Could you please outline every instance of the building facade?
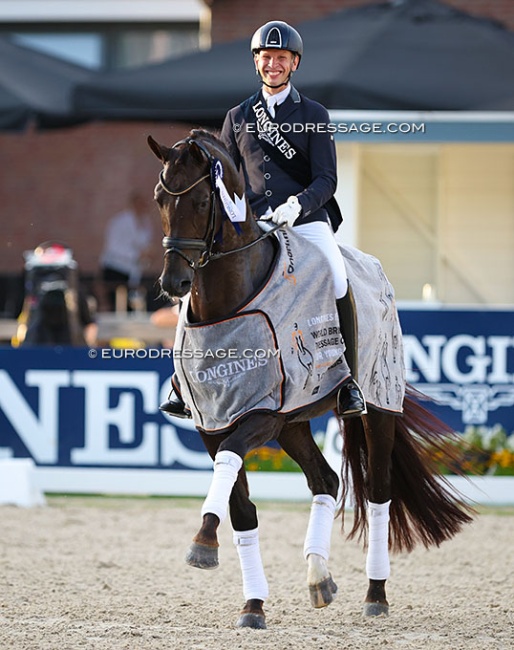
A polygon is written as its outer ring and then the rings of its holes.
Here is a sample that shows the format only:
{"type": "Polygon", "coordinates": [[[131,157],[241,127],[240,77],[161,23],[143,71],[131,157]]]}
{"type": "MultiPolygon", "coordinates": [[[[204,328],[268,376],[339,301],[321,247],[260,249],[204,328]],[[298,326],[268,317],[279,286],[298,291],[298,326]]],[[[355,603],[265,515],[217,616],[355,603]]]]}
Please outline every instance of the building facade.
{"type": "MultiPolygon", "coordinates": [[[[336,138],[339,164],[338,198],[345,214],[341,239],[380,257],[401,301],[437,300],[451,304],[510,305],[514,300],[514,266],[510,255],[514,247],[514,141],[512,117],[507,115],[492,131],[469,137],[490,120],[487,116],[476,117],[480,126],[470,122],[467,136],[455,136],[456,121],[449,125],[445,135],[430,126],[431,135],[400,134],[394,139],[362,133],[336,138]]],[[[98,268],[106,220],[124,207],[132,188],[147,192],[150,206],[159,164],[146,145],[148,134],[169,146],[186,135],[190,127],[182,123],[98,123],[47,132],[0,133],[0,312],[12,317],[19,308],[24,252],[49,239],[63,240],[73,249],[82,274],[93,287],[98,268]]],[[[319,3],[265,0],[254,5],[233,0],[156,0],[147,2],[112,0],[18,0],[14,2],[0,0],[0,30],[24,43],[98,69],[130,66],[159,60],[235,38],[248,37],[256,27],[271,18],[282,18],[294,24],[348,7],[372,4],[369,0],[326,0],[319,3]]],[[[514,29],[514,3],[446,0],[447,4],[476,15],[494,18],[514,29]]],[[[154,256],[145,272],[150,284],[159,276],[162,260],[159,219],[156,208],[152,205],[156,228],[154,256]]],[[[423,122],[425,116],[385,116],[385,121],[423,122]]],[[[334,114],[334,121],[361,124],[366,118],[334,114]]],[[[377,114],[366,121],[381,121],[377,114]]]]}

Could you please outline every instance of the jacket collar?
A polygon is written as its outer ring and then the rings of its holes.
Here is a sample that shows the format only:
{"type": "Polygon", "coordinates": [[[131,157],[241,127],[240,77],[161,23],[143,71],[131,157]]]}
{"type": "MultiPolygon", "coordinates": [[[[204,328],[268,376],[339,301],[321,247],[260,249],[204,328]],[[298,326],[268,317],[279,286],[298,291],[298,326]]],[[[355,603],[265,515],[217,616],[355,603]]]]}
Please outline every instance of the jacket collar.
{"type": "Polygon", "coordinates": [[[294,103],[299,103],[301,102],[301,98],[300,94],[295,87],[291,85],[291,91],[289,95],[294,103]]]}
{"type": "Polygon", "coordinates": [[[278,116],[280,122],[284,121],[289,115],[299,108],[301,101],[301,96],[295,87],[291,85],[291,90],[288,96],[281,106],[278,116]]]}

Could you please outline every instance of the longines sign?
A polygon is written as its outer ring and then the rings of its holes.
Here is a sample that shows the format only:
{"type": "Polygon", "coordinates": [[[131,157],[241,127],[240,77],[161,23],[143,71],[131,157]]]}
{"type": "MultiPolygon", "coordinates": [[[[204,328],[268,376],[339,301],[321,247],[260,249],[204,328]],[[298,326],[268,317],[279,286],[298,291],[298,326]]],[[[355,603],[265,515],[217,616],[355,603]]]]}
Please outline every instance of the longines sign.
{"type": "MultiPolygon", "coordinates": [[[[191,424],[171,419],[159,412],[158,404],[167,396],[173,362],[165,355],[122,355],[91,355],[87,349],[18,349],[2,348],[0,355],[0,457],[31,457],[39,467],[84,468],[135,468],[155,470],[205,470],[213,466],[191,424]]],[[[514,311],[420,311],[402,310],[400,314],[404,333],[405,359],[408,381],[439,402],[435,412],[459,432],[469,424],[486,425],[502,424],[509,433],[514,430],[514,311]]]]}
{"type": "Polygon", "coordinates": [[[434,408],[438,415],[457,430],[463,431],[466,425],[485,425],[502,424],[509,435],[514,429],[514,311],[449,310],[417,311],[404,310],[400,313],[404,339],[407,381],[438,402],[439,406],[434,408]]]}

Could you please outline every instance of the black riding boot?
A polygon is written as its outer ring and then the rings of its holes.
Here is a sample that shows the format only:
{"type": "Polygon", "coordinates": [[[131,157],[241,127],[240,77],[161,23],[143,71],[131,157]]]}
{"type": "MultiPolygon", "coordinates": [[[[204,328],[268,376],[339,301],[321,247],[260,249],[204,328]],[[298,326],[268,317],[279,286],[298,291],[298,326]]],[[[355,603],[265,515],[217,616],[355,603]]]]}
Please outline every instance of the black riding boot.
{"type": "Polygon", "coordinates": [[[345,357],[350,369],[352,375],[357,381],[358,377],[358,332],[356,307],[352,290],[348,285],[348,290],[344,297],[336,300],[336,305],[339,318],[341,335],[346,346],[345,357]]]}
{"type": "Polygon", "coordinates": [[[191,419],[191,412],[187,407],[181,397],[180,392],[172,378],[172,388],[168,396],[168,399],[159,406],[159,410],[176,417],[187,419],[191,419]]]}
{"type": "Polygon", "coordinates": [[[345,343],[345,357],[352,376],[344,383],[339,392],[337,398],[337,411],[341,417],[346,418],[359,417],[367,412],[365,399],[359,386],[356,380],[358,367],[357,344],[358,346],[356,311],[350,286],[344,297],[336,300],[336,304],[339,318],[341,335],[345,343]]]}

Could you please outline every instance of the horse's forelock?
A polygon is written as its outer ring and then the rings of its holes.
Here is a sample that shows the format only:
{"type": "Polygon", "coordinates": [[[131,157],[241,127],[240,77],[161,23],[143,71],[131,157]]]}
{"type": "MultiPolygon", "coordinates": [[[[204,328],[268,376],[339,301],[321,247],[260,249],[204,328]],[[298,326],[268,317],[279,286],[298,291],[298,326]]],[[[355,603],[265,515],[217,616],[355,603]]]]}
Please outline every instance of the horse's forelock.
{"type": "Polygon", "coordinates": [[[185,144],[179,148],[176,149],[176,156],[173,162],[177,168],[181,166],[185,165],[190,158],[190,154],[189,147],[185,144]]]}

